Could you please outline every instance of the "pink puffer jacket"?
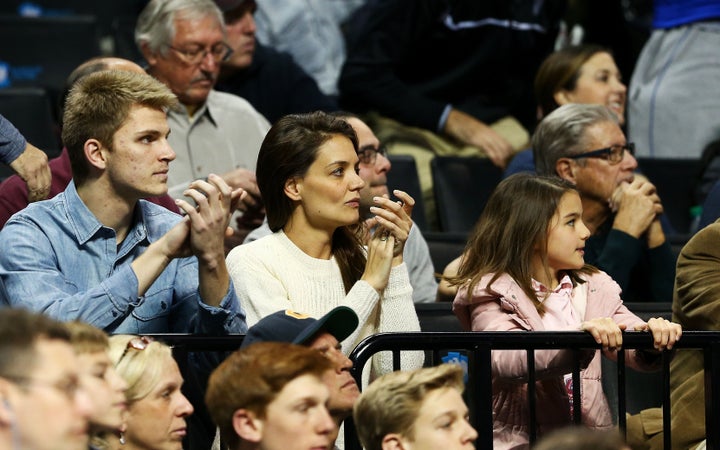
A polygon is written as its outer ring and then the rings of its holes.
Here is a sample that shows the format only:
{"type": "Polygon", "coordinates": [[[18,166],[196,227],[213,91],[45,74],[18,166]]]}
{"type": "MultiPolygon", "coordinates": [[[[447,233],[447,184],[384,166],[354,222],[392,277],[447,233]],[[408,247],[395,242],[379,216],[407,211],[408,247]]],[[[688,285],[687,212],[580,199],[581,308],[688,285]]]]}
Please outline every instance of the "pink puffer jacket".
{"type": "MultiPolygon", "coordinates": [[[[464,329],[475,331],[546,331],[533,303],[514,280],[508,274],[503,274],[492,284],[492,290],[488,290],[487,283],[493,276],[487,274],[475,288],[472,296],[468,297],[467,289],[460,289],[453,303],[453,310],[464,329]]],[[[525,449],[529,447],[527,430],[529,419],[527,400],[527,359],[525,350],[500,350],[492,352],[493,383],[494,449],[525,449]]],[[[572,372],[572,352],[567,350],[544,350],[535,352],[538,435],[559,427],[570,424],[570,403],[564,383],[563,376],[572,372]]],[[[620,296],[620,287],[604,271],[584,276],[586,282],[575,287],[572,295],[586,295],[587,301],[584,320],[603,317],[611,317],[619,324],[626,324],[628,331],[646,323],[623,306],[620,296]]],[[[602,389],[600,351],[588,350],[582,362],[581,381],[582,422],[587,426],[600,429],[612,427],[611,413],[602,389]]],[[[656,367],[649,367],[636,357],[636,351],[628,351],[626,355],[626,365],[642,370],[651,370],[656,367]]],[[[615,359],[615,352],[605,352],[608,357],[615,359]]],[[[571,328],[553,331],[577,331],[571,328]]]]}

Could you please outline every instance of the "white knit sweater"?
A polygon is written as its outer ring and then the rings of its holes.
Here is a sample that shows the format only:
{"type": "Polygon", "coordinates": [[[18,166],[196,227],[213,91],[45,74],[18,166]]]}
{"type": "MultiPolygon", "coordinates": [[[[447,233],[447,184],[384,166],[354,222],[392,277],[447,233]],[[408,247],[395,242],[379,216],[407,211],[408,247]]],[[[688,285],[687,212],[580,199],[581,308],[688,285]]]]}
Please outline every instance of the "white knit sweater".
{"type": "MultiPolygon", "coordinates": [[[[339,267],[334,257],[328,260],[310,257],[294,244],[282,230],[252,242],[235,247],[227,256],[227,266],[238,296],[247,315],[248,326],[252,326],[263,317],[280,310],[289,309],[318,318],[337,306],[343,305],[352,308],[359,317],[359,325],[355,332],[343,342],[343,351],[347,354],[364,338],[372,334],[384,332],[420,331],[419,322],[415,311],[407,269],[404,263],[391,269],[388,285],[381,295],[365,281],[359,280],[346,295],[339,267]]],[[[401,359],[403,370],[422,366],[422,355],[407,352],[401,359]]],[[[392,362],[389,353],[373,364],[373,375],[392,371],[392,362]]]]}

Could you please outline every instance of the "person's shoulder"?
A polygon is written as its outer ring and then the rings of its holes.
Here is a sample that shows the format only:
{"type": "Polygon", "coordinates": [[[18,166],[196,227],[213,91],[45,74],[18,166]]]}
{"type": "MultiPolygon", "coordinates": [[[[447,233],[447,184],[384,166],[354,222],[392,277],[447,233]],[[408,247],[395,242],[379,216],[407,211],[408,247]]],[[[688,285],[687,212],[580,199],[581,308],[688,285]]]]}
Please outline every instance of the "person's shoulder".
{"type": "Polygon", "coordinates": [[[281,65],[290,63],[295,64],[293,58],[290,54],[262,44],[258,43],[256,45],[255,55],[259,58],[256,60],[265,64],[281,65]]]}
{"type": "Polygon", "coordinates": [[[65,200],[65,193],[61,193],[50,199],[30,203],[23,208],[14,213],[7,221],[3,227],[2,230],[12,228],[12,224],[25,224],[22,226],[27,226],[43,228],[50,226],[50,224],[65,221],[68,215],[72,215],[81,214],[81,211],[72,211],[70,207],[65,200]]]}
{"type": "Polygon", "coordinates": [[[506,298],[517,299],[518,295],[525,296],[522,290],[512,277],[505,273],[499,274],[494,281],[495,273],[489,273],[482,276],[473,288],[472,294],[468,298],[467,287],[461,287],[457,298],[461,298],[468,303],[477,303],[495,300],[499,298],[506,298]]]}
{"type": "Polygon", "coordinates": [[[257,112],[253,106],[245,99],[237,95],[227,92],[212,89],[208,97],[208,106],[211,108],[219,108],[235,110],[248,111],[257,112]]]}
{"type": "Polygon", "coordinates": [[[580,278],[584,280],[590,293],[597,292],[602,293],[608,290],[617,291],[619,296],[621,289],[618,283],[607,273],[598,269],[590,273],[585,273],[579,274],[580,278]]]}
{"type": "Polygon", "coordinates": [[[236,115],[238,120],[243,121],[249,117],[261,124],[269,129],[270,126],[265,117],[249,102],[245,99],[237,95],[227,92],[212,90],[208,98],[208,106],[213,114],[220,114],[228,118],[236,115]]]}
{"type": "Polygon", "coordinates": [[[277,253],[278,249],[282,248],[282,244],[278,238],[277,233],[270,233],[272,234],[262,236],[257,239],[250,242],[244,243],[233,248],[226,257],[228,264],[236,264],[242,261],[247,263],[268,258],[273,259],[277,253]]]}

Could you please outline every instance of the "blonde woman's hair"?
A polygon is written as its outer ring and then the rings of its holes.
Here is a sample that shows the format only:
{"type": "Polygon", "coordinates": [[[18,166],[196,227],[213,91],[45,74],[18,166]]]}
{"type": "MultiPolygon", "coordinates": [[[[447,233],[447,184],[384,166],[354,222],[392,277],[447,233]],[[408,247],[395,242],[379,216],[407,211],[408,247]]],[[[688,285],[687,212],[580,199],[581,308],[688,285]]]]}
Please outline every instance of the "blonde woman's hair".
{"type": "Polygon", "coordinates": [[[128,403],[132,403],[142,399],[149,394],[159,381],[163,367],[163,362],[173,357],[171,348],[165,344],[157,341],[150,342],[142,351],[128,346],[130,341],[141,338],[134,335],[114,335],[109,338],[110,345],[109,354],[119,375],[125,380],[128,385],[126,396],[128,403]]]}

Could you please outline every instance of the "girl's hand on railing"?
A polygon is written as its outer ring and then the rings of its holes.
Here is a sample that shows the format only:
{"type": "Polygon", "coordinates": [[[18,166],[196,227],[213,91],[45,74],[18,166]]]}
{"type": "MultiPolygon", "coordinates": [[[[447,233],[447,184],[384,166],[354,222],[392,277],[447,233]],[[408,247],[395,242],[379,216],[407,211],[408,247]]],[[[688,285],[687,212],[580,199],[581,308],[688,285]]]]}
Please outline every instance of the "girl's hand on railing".
{"type": "Polygon", "coordinates": [[[621,349],[622,343],[622,332],[627,326],[623,324],[618,324],[612,319],[608,317],[597,318],[586,321],[581,324],[581,330],[586,331],[591,334],[597,343],[602,345],[603,349],[612,351],[621,349]]]}
{"type": "Polygon", "coordinates": [[[652,333],[654,341],[654,348],[657,350],[671,350],[673,346],[680,338],[682,334],[682,326],[663,318],[651,318],[646,325],[635,327],[636,331],[649,331],[652,333]]]}

